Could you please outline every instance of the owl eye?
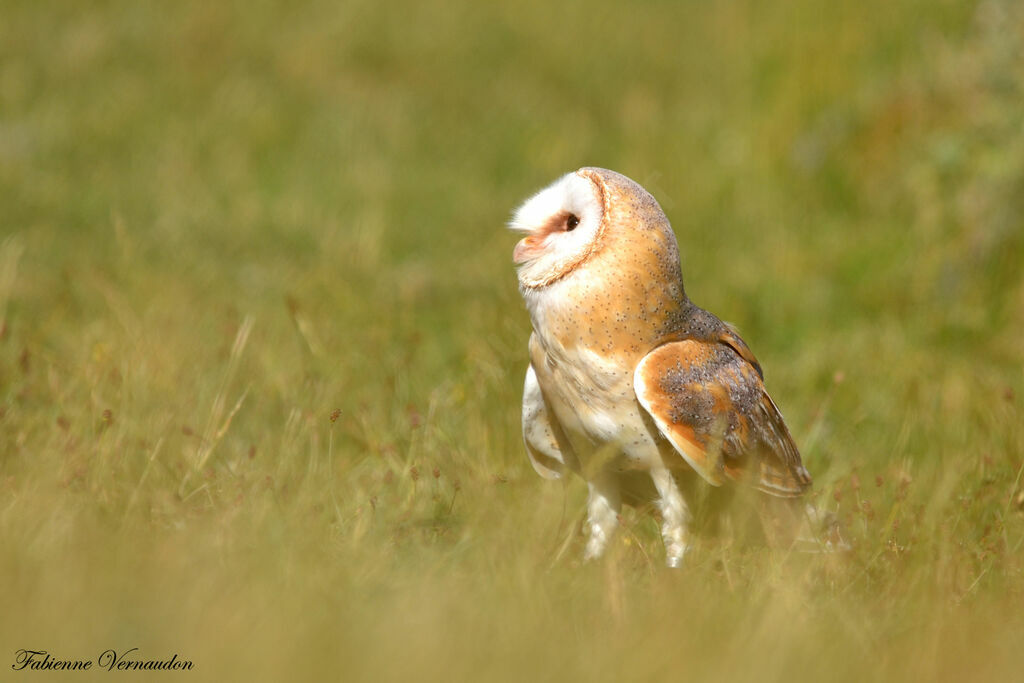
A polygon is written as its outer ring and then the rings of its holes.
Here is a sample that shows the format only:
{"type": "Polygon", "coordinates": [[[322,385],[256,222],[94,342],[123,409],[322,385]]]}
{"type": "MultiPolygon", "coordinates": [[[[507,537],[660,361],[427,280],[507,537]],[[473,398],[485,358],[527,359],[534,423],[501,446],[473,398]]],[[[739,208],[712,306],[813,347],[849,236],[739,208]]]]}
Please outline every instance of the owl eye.
{"type": "Polygon", "coordinates": [[[570,231],[574,230],[579,224],[579,218],[571,213],[566,220],[566,226],[565,230],[570,231]]]}

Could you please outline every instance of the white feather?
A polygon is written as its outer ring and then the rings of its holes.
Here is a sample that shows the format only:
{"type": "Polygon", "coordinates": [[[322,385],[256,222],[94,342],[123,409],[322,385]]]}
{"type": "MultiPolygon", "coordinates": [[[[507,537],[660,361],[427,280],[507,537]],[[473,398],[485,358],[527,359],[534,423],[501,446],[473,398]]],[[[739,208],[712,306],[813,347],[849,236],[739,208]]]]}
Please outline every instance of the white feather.
{"type": "Polygon", "coordinates": [[[530,232],[542,227],[551,216],[562,211],[568,211],[578,216],[581,222],[579,228],[586,228],[586,223],[599,224],[603,211],[600,198],[592,181],[575,172],[563,176],[525,201],[514,213],[509,225],[510,229],[530,232]]]}
{"type": "Polygon", "coordinates": [[[575,171],[562,177],[527,200],[515,212],[508,226],[514,230],[535,233],[545,228],[553,217],[568,211],[579,219],[579,223],[574,230],[552,232],[544,237],[541,251],[520,265],[518,274],[521,285],[531,287],[546,284],[563,275],[590,249],[597,238],[603,217],[603,207],[601,195],[593,180],[575,171]]]}

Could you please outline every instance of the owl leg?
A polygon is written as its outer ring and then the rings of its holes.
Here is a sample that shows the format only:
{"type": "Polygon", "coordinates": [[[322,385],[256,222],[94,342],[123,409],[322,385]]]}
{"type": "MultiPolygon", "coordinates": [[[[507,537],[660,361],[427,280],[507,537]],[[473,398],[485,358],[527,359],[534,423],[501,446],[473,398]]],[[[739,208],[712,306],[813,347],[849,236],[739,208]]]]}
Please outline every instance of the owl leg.
{"type": "Polygon", "coordinates": [[[680,567],[687,548],[687,528],[690,517],[690,511],[674,478],[669,470],[664,468],[659,468],[651,470],[651,477],[659,495],[657,502],[662,515],[663,521],[661,529],[666,551],[666,564],[672,568],[680,567]]]}
{"type": "Polygon", "coordinates": [[[618,517],[621,506],[621,497],[618,483],[614,477],[609,474],[600,474],[588,483],[589,488],[588,509],[588,528],[589,533],[584,556],[585,561],[596,559],[602,555],[618,524],[618,517]]]}

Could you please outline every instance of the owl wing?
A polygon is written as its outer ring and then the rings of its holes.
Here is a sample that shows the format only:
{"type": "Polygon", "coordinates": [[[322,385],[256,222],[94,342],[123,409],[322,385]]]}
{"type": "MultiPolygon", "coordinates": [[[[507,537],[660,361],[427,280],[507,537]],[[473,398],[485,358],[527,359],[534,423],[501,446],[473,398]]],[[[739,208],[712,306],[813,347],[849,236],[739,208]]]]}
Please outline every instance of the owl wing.
{"type": "Polygon", "coordinates": [[[561,434],[560,427],[552,418],[534,371],[532,364],[527,370],[524,387],[522,413],[522,424],[523,438],[530,461],[537,473],[548,479],[560,479],[567,469],[566,459],[563,455],[563,448],[569,448],[561,434]]]}
{"type": "Polygon", "coordinates": [[[634,389],[640,403],[653,419],[660,432],[701,476],[714,486],[729,480],[749,479],[755,487],[769,494],[784,497],[796,497],[810,486],[811,480],[780,412],[764,388],[760,367],[745,343],[726,327],[715,341],[685,340],[668,343],[654,349],[641,360],[634,373],[634,389]]]}

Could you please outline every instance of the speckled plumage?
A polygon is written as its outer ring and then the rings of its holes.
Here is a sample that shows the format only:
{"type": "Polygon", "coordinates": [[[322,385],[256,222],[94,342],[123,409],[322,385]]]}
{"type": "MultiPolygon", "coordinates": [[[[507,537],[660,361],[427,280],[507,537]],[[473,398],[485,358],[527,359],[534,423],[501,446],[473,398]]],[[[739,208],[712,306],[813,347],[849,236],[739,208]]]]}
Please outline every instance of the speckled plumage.
{"type": "Polygon", "coordinates": [[[730,327],[690,302],[684,291],[675,236],[656,199],[629,178],[605,169],[585,168],[561,178],[526,202],[516,213],[511,226],[529,233],[515,248],[520,286],[534,328],[529,343],[530,364],[524,388],[523,433],[530,460],[542,477],[559,478],[568,470],[584,477],[590,486],[588,559],[600,555],[615,528],[626,476],[639,471],[650,475],[662,515],[668,565],[678,566],[685,551],[689,511],[675,478],[683,470],[692,469],[713,486],[744,479],[770,495],[798,497],[811,482],[779,411],[763,388],[761,368],[747,346],[730,327]]]}

